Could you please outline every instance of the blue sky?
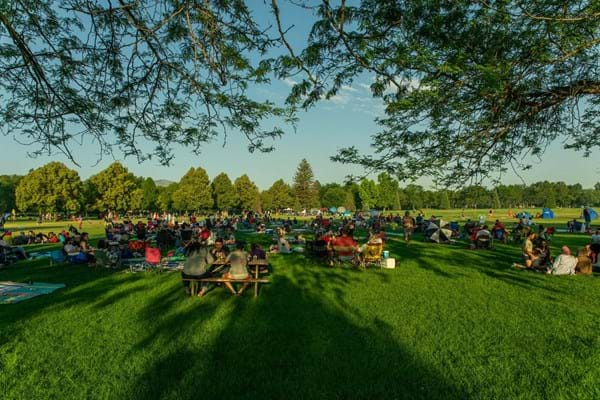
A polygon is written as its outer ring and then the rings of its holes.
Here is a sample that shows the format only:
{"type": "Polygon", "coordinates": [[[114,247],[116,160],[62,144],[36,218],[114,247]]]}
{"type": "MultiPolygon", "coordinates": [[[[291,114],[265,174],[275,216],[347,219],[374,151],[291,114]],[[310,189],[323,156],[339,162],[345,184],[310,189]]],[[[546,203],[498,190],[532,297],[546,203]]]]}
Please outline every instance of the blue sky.
{"type": "MultiPolygon", "coordinates": [[[[337,96],[328,101],[323,101],[311,110],[299,114],[300,119],[295,132],[290,126],[285,136],[274,143],[276,150],[271,153],[248,153],[246,140],[236,132],[230,132],[225,148],[221,138],[207,145],[199,157],[184,148],[176,148],[176,157],[171,167],[164,167],[151,160],[140,165],[135,159],[119,159],[136,175],[177,181],[191,167],[204,167],[211,178],[222,172],[226,172],[232,180],[245,173],[262,189],[266,189],[276,180],[282,178],[290,183],[300,159],[306,158],[312,166],[317,179],[323,183],[332,182],[342,182],[347,174],[363,174],[362,170],[356,167],[333,163],[328,159],[341,147],[352,145],[369,152],[370,135],[378,130],[373,118],[383,112],[380,100],[372,98],[368,89],[370,77],[365,76],[358,80],[350,87],[344,87],[337,96]]],[[[547,151],[542,160],[532,160],[533,168],[520,174],[527,184],[540,180],[563,181],[570,183],[580,182],[584,187],[590,187],[600,180],[600,166],[589,158],[583,158],[581,154],[571,150],[562,150],[562,143],[556,142],[547,151]]],[[[0,136],[1,155],[0,160],[0,174],[25,174],[30,169],[55,160],[61,161],[77,171],[84,180],[109,165],[114,159],[106,157],[96,166],[97,148],[91,143],[85,143],[74,151],[82,167],[77,167],[60,155],[46,156],[33,159],[27,157],[28,147],[16,143],[11,136],[0,136]]],[[[300,40],[308,28],[310,20],[297,9],[291,12],[282,6],[283,25],[295,25],[288,36],[294,46],[301,46],[300,40]]],[[[284,99],[293,83],[292,79],[274,80],[270,86],[256,89],[257,96],[278,102],[284,99]]],[[[512,172],[504,176],[503,183],[522,183],[521,178],[512,172]]],[[[429,187],[431,181],[425,176],[417,182],[429,187]]],[[[267,18],[266,10],[257,10],[259,18],[267,18]]],[[[117,159],[123,156],[116,151],[117,159]]]]}

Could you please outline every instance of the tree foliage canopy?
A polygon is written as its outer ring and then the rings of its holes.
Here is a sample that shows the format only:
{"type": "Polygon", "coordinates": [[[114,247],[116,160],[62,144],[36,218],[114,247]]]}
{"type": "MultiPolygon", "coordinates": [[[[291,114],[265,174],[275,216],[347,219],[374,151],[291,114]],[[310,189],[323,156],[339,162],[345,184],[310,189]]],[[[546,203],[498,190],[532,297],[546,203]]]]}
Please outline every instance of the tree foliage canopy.
{"type": "Polygon", "coordinates": [[[236,193],[234,189],[233,185],[230,179],[226,173],[221,173],[216,176],[211,184],[212,195],[214,202],[214,208],[221,210],[227,210],[235,206],[236,198],[236,193]]]}
{"type": "Polygon", "coordinates": [[[315,183],[314,174],[310,165],[306,159],[302,159],[295,172],[293,183],[293,191],[300,208],[307,209],[318,206],[318,189],[315,183]]]}
{"type": "Polygon", "coordinates": [[[15,191],[17,186],[19,182],[22,177],[15,175],[0,175],[0,212],[10,211],[17,208],[15,196],[15,191]]]}
{"type": "Polygon", "coordinates": [[[16,204],[21,211],[52,212],[61,212],[65,211],[74,212],[79,211],[83,198],[82,183],[77,172],[70,169],[60,162],[51,162],[41,167],[33,170],[20,180],[15,192],[16,200],[16,204]]]}
{"type": "Polygon", "coordinates": [[[271,19],[258,21],[248,3],[240,0],[194,2],[170,0],[158,2],[150,0],[104,2],[100,0],[19,0],[0,2],[0,116],[2,132],[32,145],[32,155],[59,150],[74,160],[71,144],[89,137],[100,146],[99,157],[117,148],[142,160],[153,156],[165,164],[173,158],[173,144],[183,144],[198,152],[207,141],[235,129],[247,138],[250,150],[271,150],[266,141],[284,133],[280,127],[265,127],[265,121],[293,122],[296,107],[309,107],[321,99],[333,97],[341,87],[365,76],[372,76],[371,92],[385,105],[385,115],[378,120],[382,130],[373,136],[373,154],[365,154],[354,146],[341,150],[333,159],[392,174],[403,180],[425,175],[436,176],[440,183],[457,183],[527,166],[524,156],[539,156],[551,142],[562,136],[567,145],[587,153],[600,145],[600,6],[597,0],[358,0],[354,2],[322,0],[288,1],[285,11],[310,13],[315,20],[304,48],[294,48],[286,38],[290,28],[284,24],[278,1],[252,3],[252,7],[270,7],[271,19]],[[252,87],[269,84],[271,78],[304,77],[293,87],[283,107],[250,94],[252,87]]]}
{"type": "Polygon", "coordinates": [[[152,178],[148,177],[143,181],[141,185],[142,193],[142,201],[140,209],[147,210],[155,210],[157,205],[157,200],[159,192],[157,186],[152,178]]]}
{"type": "Polygon", "coordinates": [[[343,162],[356,163],[374,170],[385,170],[405,180],[427,174],[437,177],[441,183],[462,183],[472,178],[478,180],[496,171],[525,167],[522,157],[526,155],[540,156],[552,141],[563,135],[568,139],[567,147],[578,148],[589,154],[591,147],[600,145],[600,62],[600,3],[594,0],[581,1],[553,0],[444,0],[394,1],[363,0],[356,6],[340,5],[336,7],[324,0],[319,9],[322,20],[313,27],[310,46],[303,56],[320,77],[336,72],[331,91],[352,80],[360,72],[372,73],[376,80],[371,86],[373,94],[384,99],[385,116],[377,120],[383,129],[373,137],[374,155],[363,155],[354,147],[343,149],[334,159],[343,162]]]}
{"type": "Polygon", "coordinates": [[[210,186],[210,181],[207,173],[202,167],[194,168],[192,167],[181,179],[176,189],[172,195],[173,207],[177,210],[197,211],[212,208],[213,202],[210,186]]]}
{"type": "Polygon", "coordinates": [[[203,144],[228,129],[235,128],[247,138],[250,150],[270,150],[263,141],[283,134],[279,127],[265,129],[260,121],[276,116],[290,121],[289,112],[271,102],[252,99],[247,94],[248,85],[267,83],[272,61],[262,56],[279,40],[270,37],[253,17],[246,3],[240,0],[196,2],[139,0],[107,2],[100,0],[18,0],[1,3],[0,14],[0,112],[5,133],[20,132],[20,139],[37,146],[31,153],[36,154],[58,150],[75,161],[71,146],[83,137],[91,137],[100,147],[100,155],[110,153],[115,146],[126,154],[143,160],[153,156],[166,165],[173,157],[172,143],[180,143],[198,152],[203,144]],[[148,143],[156,147],[148,151],[148,143]]]}
{"type": "Polygon", "coordinates": [[[142,193],[139,189],[139,180],[119,162],[114,162],[108,167],[89,179],[90,183],[93,187],[93,191],[97,196],[94,205],[95,209],[101,211],[111,210],[116,211],[127,211],[140,206],[142,193]]]}
{"type": "Polygon", "coordinates": [[[236,205],[239,209],[244,210],[249,210],[260,211],[260,194],[258,189],[254,182],[252,182],[248,176],[245,174],[236,179],[234,183],[234,187],[236,194],[236,205]]]}
{"type": "Polygon", "coordinates": [[[273,183],[271,187],[265,191],[261,193],[262,206],[263,210],[277,210],[294,207],[295,200],[292,189],[288,184],[283,181],[283,179],[279,179],[273,183]]]}

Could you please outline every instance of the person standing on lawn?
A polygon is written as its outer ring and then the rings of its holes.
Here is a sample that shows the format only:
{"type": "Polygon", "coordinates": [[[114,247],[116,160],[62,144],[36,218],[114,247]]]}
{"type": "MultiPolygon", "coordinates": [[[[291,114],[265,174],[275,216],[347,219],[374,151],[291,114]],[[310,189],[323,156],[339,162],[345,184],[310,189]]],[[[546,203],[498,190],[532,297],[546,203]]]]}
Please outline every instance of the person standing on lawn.
{"type": "Polygon", "coordinates": [[[589,207],[585,206],[583,210],[583,217],[585,224],[585,230],[586,230],[590,229],[591,225],[591,213],[589,207]]]}
{"type": "Polygon", "coordinates": [[[402,221],[404,232],[404,239],[408,247],[415,225],[415,219],[411,216],[409,211],[406,211],[402,221]]]}

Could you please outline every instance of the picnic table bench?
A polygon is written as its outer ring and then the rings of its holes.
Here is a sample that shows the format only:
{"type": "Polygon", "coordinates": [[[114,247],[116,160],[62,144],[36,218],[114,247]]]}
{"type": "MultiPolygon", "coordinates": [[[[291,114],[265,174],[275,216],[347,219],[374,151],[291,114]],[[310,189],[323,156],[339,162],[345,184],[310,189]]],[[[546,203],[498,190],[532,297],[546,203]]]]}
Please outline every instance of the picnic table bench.
{"type": "MultiPolygon", "coordinates": [[[[248,267],[254,267],[254,277],[247,279],[236,279],[217,277],[193,278],[183,278],[183,281],[190,282],[190,287],[191,295],[194,296],[198,293],[198,285],[200,282],[221,283],[227,282],[232,283],[254,283],[254,297],[258,297],[258,285],[261,283],[270,283],[270,280],[265,278],[259,278],[260,267],[268,266],[268,260],[252,260],[248,262],[248,267]]],[[[227,264],[217,263],[217,265],[222,266],[227,264]]]]}

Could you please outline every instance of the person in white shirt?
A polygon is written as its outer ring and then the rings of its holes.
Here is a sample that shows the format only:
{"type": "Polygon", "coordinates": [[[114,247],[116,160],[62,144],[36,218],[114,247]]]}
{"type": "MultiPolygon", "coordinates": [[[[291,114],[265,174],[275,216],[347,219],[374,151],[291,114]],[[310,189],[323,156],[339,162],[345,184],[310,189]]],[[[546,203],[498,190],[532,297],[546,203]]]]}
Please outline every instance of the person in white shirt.
{"type": "Polygon", "coordinates": [[[575,268],[577,264],[577,259],[571,255],[570,249],[566,246],[562,246],[562,252],[555,260],[552,266],[548,269],[547,273],[555,275],[571,275],[575,274],[575,268]]]}

